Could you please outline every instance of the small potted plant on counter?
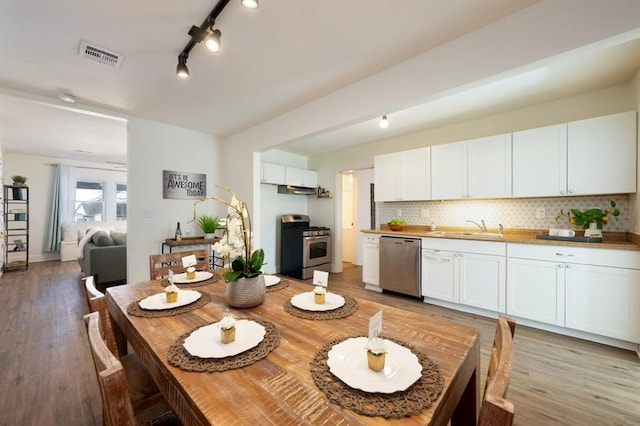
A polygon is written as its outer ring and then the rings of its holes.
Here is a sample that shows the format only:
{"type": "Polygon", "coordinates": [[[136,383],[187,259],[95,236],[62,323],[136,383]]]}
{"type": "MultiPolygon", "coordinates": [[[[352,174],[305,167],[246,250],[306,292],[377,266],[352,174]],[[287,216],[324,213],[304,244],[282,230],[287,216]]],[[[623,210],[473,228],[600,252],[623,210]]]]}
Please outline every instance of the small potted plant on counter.
{"type": "Polygon", "coordinates": [[[585,237],[602,237],[602,228],[608,223],[610,219],[609,215],[612,215],[617,221],[620,212],[615,201],[611,200],[610,203],[610,207],[589,209],[584,211],[577,209],[569,209],[566,213],[562,208],[560,214],[556,217],[556,221],[562,217],[566,217],[570,223],[583,228],[585,231],[585,237]]]}

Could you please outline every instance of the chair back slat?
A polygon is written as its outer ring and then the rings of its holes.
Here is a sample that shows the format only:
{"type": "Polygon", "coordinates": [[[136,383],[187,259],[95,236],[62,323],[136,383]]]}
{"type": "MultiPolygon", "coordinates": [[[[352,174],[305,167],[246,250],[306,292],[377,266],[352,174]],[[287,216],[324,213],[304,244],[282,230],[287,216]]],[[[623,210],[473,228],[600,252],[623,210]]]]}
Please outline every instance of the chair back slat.
{"type": "Polygon", "coordinates": [[[103,424],[108,426],[125,425],[132,425],[136,423],[134,410],[131,401],[126,375],[123,366],[116,356],[110,351],[102,337],[99,329],[100,317],[100,312],[93,312],[84,316],[88,338],[92,353],[101,393],[103,409],[103,424]]]}
{"type": "Polygon", "coordinates": [[[488,370],[478,424],[483,425],[508,426],[513,424],[514,408],[513,403],[505,399],[507,392],[513,360],[513,337],[515,330],[515,322],[501,315],[498,320],[490,358],[488,370]]]}
{"type": "Polygon", "coordinates": [[[150,280],[161,280],[168,277],[170,269],[175,273],[181,273],[185,272],[185,268],[182,265],[182,258],[189,255],[195,255],[197,263],[195,266],[197,270],[203,271],[208,271],[210,268],[210,253],[208,249],[202,249],[198,250],[186,251],[161,254],[154,254],[149,256],[150,274],[150,280]]]}
{"type": "Polygon", "coordinates": [[[83,278],[84,283],[85,295],[87,298],[89,306],[91,312],[99,312],[100,318],[99,328],[102,336],[105,341],[107,346],[114,355],[117,355],[117,346],[116,339],[111,320],[107,307],[105,295],[96,288],[93,276],[83,278]]]}

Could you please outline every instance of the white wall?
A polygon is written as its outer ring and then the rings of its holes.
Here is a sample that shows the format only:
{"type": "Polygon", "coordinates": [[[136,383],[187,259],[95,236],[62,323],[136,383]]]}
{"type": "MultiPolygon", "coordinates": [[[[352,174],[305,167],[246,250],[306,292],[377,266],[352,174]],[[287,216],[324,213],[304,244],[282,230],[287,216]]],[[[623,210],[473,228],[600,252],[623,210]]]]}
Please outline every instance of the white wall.
{"type": "MultiPolygon", "coordinates": [[[[184,224],[193,218],[193,200],[163,199],[162,179],[164,170],[170,170],[206,174],[207,182],[207,195],[216,195],[228,199],[226,194],[214,189],[214,185],[221,182],[220,166],[223,162],[220,156],[218,140],[207,134],[138,118],[131,118],[129,125],[128,155],[129,171],[129,207],[127,256],[128,270],[128,282],[137,282],[149,279],[148,258],[150,254],[161,253],[161,243],[167,238],[173,238],[177,221],[184,224]]],[[[198,207],[198,214],[207,213],[226,216],[226,208],[215,201],[201,203],[198,207]]]]}
{"type": "Polygon", "coordinates": [[[3,184],[12,184],[11,176],[16,175],[26,176],[29,189],[29,203],[30,215],[29,219],[30,242],[29,253],[30,261],[36,262],[59,259],[59,253],[50,253],[44,252],[48,230],[51,204],[52,187],[55,176],[55,167],[50,164],[60,163],[78,167],[77,172],[78,179],[82,179],[105,182],[105,201],[106,215],[105,222],[95,222],[86,224],[92,226],[126,229],[127,223],[123,221],[115,221],[115,214],[116,210],[115,201],[116,183],[127,183],[127,176],[126,172],[114,170],[97,170],[109,167],[104,163],[69,160],[56,158],[9,153],[4,153],[3,184]]]}
{"type": "Polygon", "coordinates": [[[356,187],[357,206],[355,231],[357,235],[356,264],[358,265],[362,265],[363,259],[363,235],[359,230],[370,228],[371,217],[370,204],[371,201],[370,186],[373,182],[374,176],[373,169],[367,169],[354,171],[354,175],[356,178],[357,189],[356,187]]]}

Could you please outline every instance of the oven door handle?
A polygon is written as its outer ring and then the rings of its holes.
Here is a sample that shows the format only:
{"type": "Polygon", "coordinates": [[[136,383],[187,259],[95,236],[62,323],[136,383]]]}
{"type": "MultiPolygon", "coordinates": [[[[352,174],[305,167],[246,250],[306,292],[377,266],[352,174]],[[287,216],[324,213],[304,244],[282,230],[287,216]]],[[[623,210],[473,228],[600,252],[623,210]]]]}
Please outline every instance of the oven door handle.
{"type": "Polygon", "coordinates": [[[312,240],[325,239],[329,237],[328,235],[325,235],[321,236],[310,236],[302,237],[306,240],[312,240]]]}

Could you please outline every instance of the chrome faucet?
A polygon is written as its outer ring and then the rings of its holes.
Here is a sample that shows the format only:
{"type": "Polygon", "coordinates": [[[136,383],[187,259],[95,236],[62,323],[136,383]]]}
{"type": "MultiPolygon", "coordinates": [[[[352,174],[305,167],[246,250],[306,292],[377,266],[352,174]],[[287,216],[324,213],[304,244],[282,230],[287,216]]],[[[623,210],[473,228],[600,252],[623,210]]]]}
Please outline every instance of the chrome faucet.
{"type": "Polygon", "coordinates": [[[472,223],[478,227],[481,231],[482,233],[486,233],[487,231],[485,222],[482,218],[481,222],[481,226],[480,224],[476,222],[471,220],[467,220],[467,222],[472,223]]]}
{"type": "Polygon", "coordinates": [[[504,226],[501,224],[499,224],[499,235],[503,235],[504,233],[504,226]]]}

